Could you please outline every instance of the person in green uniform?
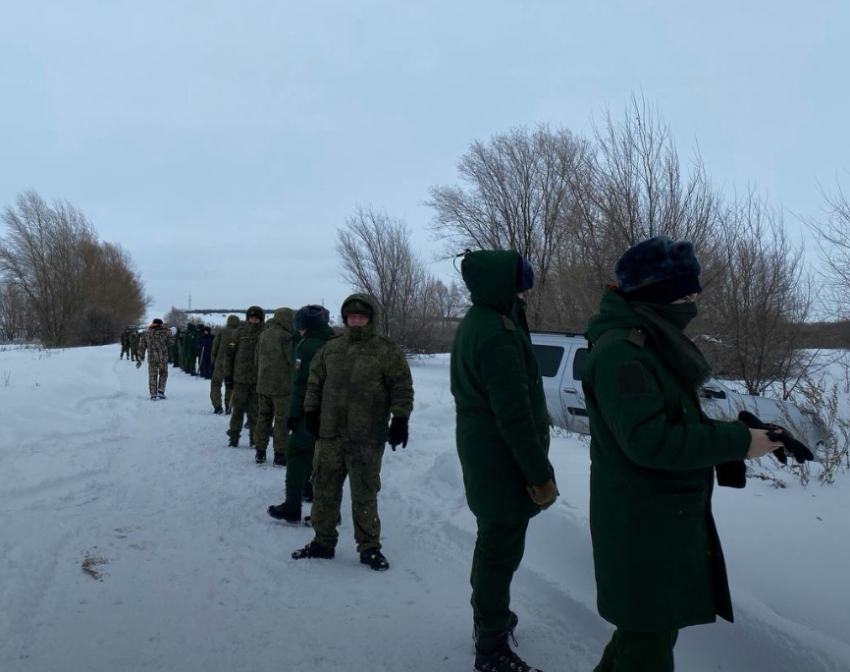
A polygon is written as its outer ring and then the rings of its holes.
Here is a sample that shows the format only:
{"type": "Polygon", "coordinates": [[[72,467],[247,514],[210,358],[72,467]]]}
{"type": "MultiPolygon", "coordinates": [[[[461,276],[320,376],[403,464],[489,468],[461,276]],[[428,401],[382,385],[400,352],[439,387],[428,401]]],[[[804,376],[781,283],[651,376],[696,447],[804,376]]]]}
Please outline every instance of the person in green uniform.
{"type": "Polygon", "coordinates": [[[616,285],[604,289],[598,314],[591,318],[587,329],[591,350],[582,381],[590,424],[590,521],[599,615],[617,627],[594,672],[673,672],[673,651],[680,628],[714,622],[717,616],[732,622],[733,614],[724,559],[711,508],[715,472],[722,486],[724,473],[738,473],[744,459],[761,457],[781,445],[770,440],[764,430],[750,430],[740,421],[712,421],[702,412],[697,391],[711,373],[705,358],[683,331],[699,312],[695,300],[701,291],[699,263],[692,244],[662,235],[641,242],[628,249],[615,264],[616,285]]]}

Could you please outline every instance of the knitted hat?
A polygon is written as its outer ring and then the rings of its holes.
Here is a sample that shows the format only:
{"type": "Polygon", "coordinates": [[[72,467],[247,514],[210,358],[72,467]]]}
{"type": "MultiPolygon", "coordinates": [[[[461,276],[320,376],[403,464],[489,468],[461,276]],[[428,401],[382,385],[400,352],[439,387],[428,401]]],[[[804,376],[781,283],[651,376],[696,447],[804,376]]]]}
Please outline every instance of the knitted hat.
{"type": "Polygon", "coordinates": [[[304,306],[297,311],[293,318],[293,327],[297,330],[306,330],[329,324],[329,312],[324,306],[311,304],[304,306]]]}
{"type": "Polygon", "coordinates": [[[628,249],[616,263],[614,269],[619,290],[628,300],[643,302],[665,304],[686,296],[703,291],[698,279],[702,268],[695,256],[692,243],[685,241],[674,242],[667,235],[660,235],[641,242],[628,249]]]}

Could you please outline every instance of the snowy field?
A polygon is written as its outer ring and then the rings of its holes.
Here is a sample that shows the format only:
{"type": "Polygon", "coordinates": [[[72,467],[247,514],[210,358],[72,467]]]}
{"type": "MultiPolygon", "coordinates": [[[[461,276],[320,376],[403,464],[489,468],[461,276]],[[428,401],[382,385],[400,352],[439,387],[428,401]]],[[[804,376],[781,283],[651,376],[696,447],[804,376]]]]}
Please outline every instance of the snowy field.
{"type": "MultiPolygon", "coordinates": [[[[1,672],[235,671],[456,672],[473,670],[468,576],[476,527],[465,505],[453,439],[454,416],[446,356],[413,362],[416,403],[408,449],[386,453],[380,502],[384,550],[392,569],[378,574],[358,563],[349,515],[344,514],[336,560],[292,561],[289,554],[311,540],[311,530],[283,525],[266,516],[266,507],[283,499],[284,470],[253,464],[253,450],[225,448],[227,417],[212,416],[207,383],[171,368],[166,402],[148,399],[146,369],[118,359],[118,346],[60,351],[8,350],[0,352],[0,662],[1,672]]],[[[686,629],[676,648],[677,669],[689,672],[850,672],[850,476],[842,474],[832,486],[794,484],[782,490],[752,479],[745,490],[717,489],[714,501],[738,621],[686,629]]],[[[518,654],[547,672],[591,672],[613,628],[597,617],[588,525],[588,446],[579,438],[555,436],[550,450],[562,495],[555,505],[532,521],[525,560],[513,583],[513,607],[519,616],[518,654]]]]}

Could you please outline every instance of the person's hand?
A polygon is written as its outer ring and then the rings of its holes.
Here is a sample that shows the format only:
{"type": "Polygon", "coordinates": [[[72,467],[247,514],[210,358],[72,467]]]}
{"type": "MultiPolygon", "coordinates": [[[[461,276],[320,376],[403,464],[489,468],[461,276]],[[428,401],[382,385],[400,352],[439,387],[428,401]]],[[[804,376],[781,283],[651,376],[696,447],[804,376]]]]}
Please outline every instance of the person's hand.
{"type": "Polygon", "coordinates": [[[749,449],[745,459],[757,459],[777,449],[784,449],[783,443],[768,438],[768,430],[756,429],[749,429],[751,439],[749,449]]]}
{"type": "Polygon", "coordinates": [[[408,425],[409,419],[406,417],[393,417],[388,429],[388,436],[387,440],[394,452],[396,448],[400,443],[404,449],[408,441],[408,425]]]}
{"type": "MultiPolygon", "coordinates": [[[[766,430],[767,438],[774,443],[779,443],[772,452],[779,462],[787,464],[789,454],[793,456],[799,464],[816,459],[808,447],[798,440],[786,429],[778,425],[764,422],[748,411],[740,411],[737,418],[751,429],[766,430]]],[[[752,459],[748,453],[748,458],[752,459]]]]}
{"type": "Polygon", "coordinates": [[[553,479],[549,479],[545,484],[538,486],[526,486],[532,500],[544,511],[548,508],[556,501],[559,492],[553,479]]]}
{"type": "Polygon", "coordinates": [[[296,430],[300,420],[300,417],[296,416],[288,416],[286,422],[286,426],[289,431],[293,432],[296,430]]]}
{"type": "Polygon", "coordinates": [[[142,360],[140,360],[136,362],[136,368],[140,368],[142,365],[142,360]]]}

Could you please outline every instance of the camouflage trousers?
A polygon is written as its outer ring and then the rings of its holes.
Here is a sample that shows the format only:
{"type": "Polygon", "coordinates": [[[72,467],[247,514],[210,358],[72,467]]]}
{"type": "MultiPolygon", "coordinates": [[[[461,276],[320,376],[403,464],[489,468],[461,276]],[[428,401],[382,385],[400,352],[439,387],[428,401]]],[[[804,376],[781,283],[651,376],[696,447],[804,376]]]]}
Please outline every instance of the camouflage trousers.
{"type": "Polygon", "coordinates": [[[273,445],[275,453],[285,454],[286,444],[288,436],[288,430],[286,426],[286,421],[289,409],[290,395],[277,395],[257,394],[258,406],[257,420],[255,430],[255,447],[265,450],[268,446],[269,438],[273,430],[273,445]]]}
{"type": "Polygon", "coordinates": [[[148,365],[149,389],[152,397],[157,395],[158,392],[164,394],[168,375],[168,370],[167,361],[148,358],[148,365]]]}
{"type": "Polygon", "coordinates": [[[250,444],[253,446],[258,406],[255,383],[234,383],[231,401],[231,416],[229,429],[227,435],[238,440],[241,434],[244,418],[247,413],[250,444]]]}
{"type": "Polygon", "coordinates": [[[361,443],[352,441],[346,437],[335,437],[331,439],[322,439],[317,442],[314,461],[313,482],[313,501],[311,515],[316,542],[328,548],[335,548],[338,540],[337,524],[340,514],[344,481],[348,476],[351,495],[352,517],[354,525],[354,535],[359,552],[374,548],[381,549],[380,537],[381,525],[377,507],[377,496],[381,486],[380,473],[385,444],[361,443]]]}
{"type": "Polygon", "coordinates": [[[231,388],[225,388],[224,403],[222,403],[222,395],[221,390],[223,383],[223,379],[216,379],[215,376],[211,379],[210,390],[210,398],[213,408],[221,406],[228,412],[230,412],[233,389],[231,388]]]}

